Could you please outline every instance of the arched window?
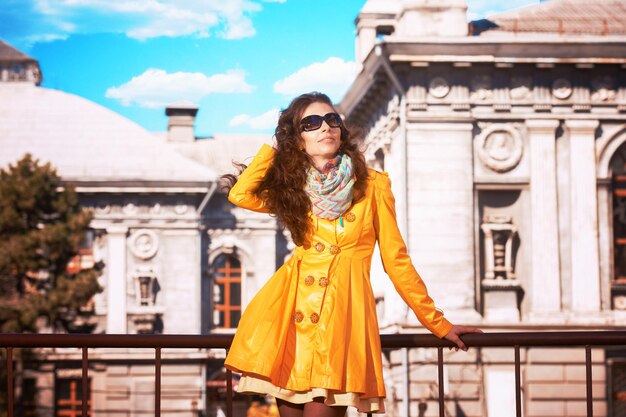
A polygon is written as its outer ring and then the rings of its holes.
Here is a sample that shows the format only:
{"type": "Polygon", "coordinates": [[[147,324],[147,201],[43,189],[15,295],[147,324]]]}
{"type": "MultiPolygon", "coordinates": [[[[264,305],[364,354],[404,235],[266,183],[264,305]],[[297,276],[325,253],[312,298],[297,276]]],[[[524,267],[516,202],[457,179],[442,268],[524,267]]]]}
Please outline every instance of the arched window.
{"type": "Polygon", "coordinates": [[[612,200],[614,251],[614,274],[613,281],[611,286],[613,295],[626,294],[626,143],[618,148],[611,161],[612,177],[612,200]]]}
{"type": "Polygon", "coordinates": [[[236,328],[241,316],[241,283],[242,271],[240,262],[234,254],[221,254],[215,260],[212,265],[213,279],[212,291],[213,309],[213,324],[214,328],[223,329],[236,328]]]}

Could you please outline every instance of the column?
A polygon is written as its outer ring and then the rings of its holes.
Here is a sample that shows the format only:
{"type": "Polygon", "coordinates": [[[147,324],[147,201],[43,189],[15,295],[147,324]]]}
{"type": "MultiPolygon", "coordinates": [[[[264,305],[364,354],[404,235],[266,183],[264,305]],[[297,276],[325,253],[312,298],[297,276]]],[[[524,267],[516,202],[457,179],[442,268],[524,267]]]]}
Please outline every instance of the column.
{"type": "Polygon", "coordinates": [[[559,124],[559,120],[527,120],[526,125],[528,130],[530,154],[530,185],[531,207],[531,241],[532,277],[531,281],[532,295],[532,313],[549,313],[561,311],[561,293],[559,259],[558,214],[556,172],[556,142],[555,133],[559,124]]]}
{"type": "Polygon", "coordinates": [[[377,34],[375,23],[368,20],[362,20],[358,22],[357,35],[355,41],[356,62],[360,69],[364,61],[370,52],[375,46],[377,34]]]}
{"type": "Polygon", "coordinates": [[[127,330],[126,282],[126,237],[128,229],[124,226],[112,226],[107,229],[108,239],[108,258],[106,262],[107,274],[108,279],[107,284],[107,328],[106,332],[109,334],[125,334],[127,330]]]}
{"type": "Polygon", "coordinates": [[[569,135],[570,147],[570,169],[571,251],[572,307],[573,311],[599,311],[600,307],[599,260],[598,245],[596,171],[595,144],[595,131],[599,124],[597,120],[566,120],[565,126],[569,135]]]}

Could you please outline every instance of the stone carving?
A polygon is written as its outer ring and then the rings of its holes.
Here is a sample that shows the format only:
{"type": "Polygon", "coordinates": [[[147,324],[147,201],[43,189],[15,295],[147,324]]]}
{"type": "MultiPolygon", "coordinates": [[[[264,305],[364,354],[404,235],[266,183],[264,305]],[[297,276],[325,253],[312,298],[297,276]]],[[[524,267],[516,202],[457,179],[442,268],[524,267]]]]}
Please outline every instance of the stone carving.
{"type": "Polygon", "coordinates": [[[159,244],[158,237],[154,231],[146,229],[141,229],[134,232],[130,237],[130,249],[134,256],[140,259],[144,259],[144,260],[152,258],[157,253],[159,244]]]}
{"type": "Polygon", "coordinates": [[[136,214],[138,211],[138,207],[133,203],[126,203],[128,204],[124,205],[122,210],[123,212],[124,213],[128,215],[136,214]]]}
{"type": "Polygon", "coordinates": [[[619,296],[614,296],[613,299],[613,306],[615,310],[622,310],[620,311],[626,310],[626,296],[621,295],[619,296]]]}
{"type": "Polygon", "coordinates": [[[485,280],[515,280],[514,264],[513,259],[513,242],[517,232],[510,216],[485,216],[481,225],[481,229],[483,233],[485,280]]]}
{"type": "Polygon", "coordinates": [[[185,204],[177,204],[174,208],[175,213],[181,215],[185,214],[188,210],[188,206],[185,204]]]}
{"type": "Polygon", "coordinates": [[[598,102],[615,101],[617,93],[614,89],[614,83],[612,78],[608,76],[594,78],[592,82],[592,86],[593,92],[590,99],[594,102],[598,102]]]}
{"type": "Polygon", "coordinates": [[[429,92],[433,97],[440,98],[444,98],[450,91],[450,87],[447,81],[442,77],[435,77],[430,81],[429,86],[429,92]]]}
{"type": "Polygon", "coordinates": [[[523,100],[529,97],[531,93],[531,89],[532,81],[530,77],[525,76],[523,77],[513,77],[511,81],[510,95],[511,99],[518,100],[523,100]]]}
{"type": "Polygon", "coordinates": [[[555,97],[561,100],[564,100],[570,97],[573,91],[572,86],[569,80],[563,78],[559,78],[553,82],[552,87],[552,92],[555,97]]]}
{"type": "Polygon", "coordinates": [[[109,205],[104,205],[102,206],[97,206],[95,209],[96,214],[101,214],[99,215],[108,214],[111,212],[111,206],[109,205]]]}
{"type": "Polygon", "coordinates": [[[162,315],[154,313],[148,313],[142,314],[133,315],[132,318],[136,333],[139,334],[153,334],[162,332],[162,315]]]}
{"type": "Polygon", "coordinates": [[[138,306],[147,307],[154,306],[156,298],[156,295],[160,288],[157,281],[156,276],[152,268],[141,268],[134,274],[136,302],[138,306]]]}
{"type": "Polygon", "coordinates": [[[482,101],[491,100],[493,96],[492,88],[491,83],[491,78],[487,75],[478,75],[473,77],[471,81],[471,87],[472,91],[470,95],[470,99],[475,102],[478,101],[482,101]]]}
{"type": "Polygon", "coordinates": [[[149,210],[151,214],[160,214],[162,210],[162,208],[160,204],[159,203],[155,203],[149,210]]]}
{"type": "Polygon", "coordinates": [[[508,125],[500,124],[494,124],[483,130],[476,140],[477,153],[483,164],[492,170],[498,172],[505,172],[511,170],[520,162],[523,151],[523,141],[518,131],[514,128],[508,125]]]}

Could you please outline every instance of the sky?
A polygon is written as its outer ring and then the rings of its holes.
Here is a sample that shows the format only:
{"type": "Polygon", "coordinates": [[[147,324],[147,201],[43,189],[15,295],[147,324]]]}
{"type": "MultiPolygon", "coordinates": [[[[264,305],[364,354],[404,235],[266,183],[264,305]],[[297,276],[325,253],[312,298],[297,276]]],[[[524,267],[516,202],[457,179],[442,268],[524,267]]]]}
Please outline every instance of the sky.
{"type": "MultiPolygon", "coordinates": [[[[219,134],[272,134],[280,110],[296,95],[314,90],[326,93],[338,103],[356,75],[354,59],[355,19],[366,0],[0,0],[0,39],[39,61],[44,79],[42,87],[60,90],[81,96],[117,112],[154,132],[167,130],[166,104],[190,100],[200,107],[196,121],[196,136],[203,137],[219,134]]],[[[536,4],[540,0],[468,0],[468,20],[475,20],[499,12],[536,4]]]]}

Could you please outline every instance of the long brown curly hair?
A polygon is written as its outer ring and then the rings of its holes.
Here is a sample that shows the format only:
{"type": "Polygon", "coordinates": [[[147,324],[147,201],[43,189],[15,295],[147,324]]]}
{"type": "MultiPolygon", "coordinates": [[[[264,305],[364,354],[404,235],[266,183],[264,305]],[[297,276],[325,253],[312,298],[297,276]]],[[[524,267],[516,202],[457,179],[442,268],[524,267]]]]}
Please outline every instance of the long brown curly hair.
{"type": "MultiPolygon", "coordinates": [[[[292,100],[288,107],[281,112],[275,132],[276,144],[276,149],[274,157],[265,175],[255,192],[264,202],[269,211],[276,216],[290,232],[295,245],[308,247],[310,243],[309,238],[312,227],[309,216],[312,206],[305,189],[308,168],[313,165],[312,159],[303,149],[303,141],[300,135],[300,121],[305,110],[310,104],[317,102],[333,105],[329,97],[323,93],[314,92],[301,95],[292,100]]],[[[363,154],[359,149],[357,137],[342,122],[341,129],[339,153],[349,155],[352,161],[355,180],[353,191],[353,203],[357,202],[364,196],[367,183],[367,168],[363,154]]],[[[230,189],[238,177],[232,175],[225,175],[226,189],[230,189]]]]}

